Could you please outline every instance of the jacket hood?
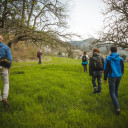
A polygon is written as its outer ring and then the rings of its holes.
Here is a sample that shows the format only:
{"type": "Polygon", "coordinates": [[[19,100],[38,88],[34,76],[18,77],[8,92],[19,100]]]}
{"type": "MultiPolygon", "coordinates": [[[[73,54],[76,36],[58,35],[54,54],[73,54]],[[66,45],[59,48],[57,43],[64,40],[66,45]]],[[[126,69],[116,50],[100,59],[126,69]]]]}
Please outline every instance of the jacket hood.
{"type": "Polygon", "coordinates": [[[4,46],[4,45],[1,41],[0,43],[0,47],[4,46]]]}
{"type": "Polygon", "coordinates": [[[109,57],[107,58],[110,58],[112,60],[120,60],[120,57],[118,53],[111,53],[109,57]]]}

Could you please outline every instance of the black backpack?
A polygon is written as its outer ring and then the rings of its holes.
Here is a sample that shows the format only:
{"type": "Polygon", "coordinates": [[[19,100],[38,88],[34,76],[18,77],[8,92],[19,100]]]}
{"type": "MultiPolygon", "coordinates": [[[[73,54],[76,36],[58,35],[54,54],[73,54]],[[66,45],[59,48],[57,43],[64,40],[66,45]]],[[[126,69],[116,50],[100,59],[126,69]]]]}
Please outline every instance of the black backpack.
{"type": "Polygon", "coordinates": [[[96,71],[101,70],[103,70],[103,66],[104,66],[102,59],[104,59],[100,56],[93,56],[91,59],[91,66],[92,70],[96,71]]]}
{"type": "Polygon", "coordinates": [[[85,56],[82,57],[82,62],[86,62],[87,61],[87,57],[85,56]]]}

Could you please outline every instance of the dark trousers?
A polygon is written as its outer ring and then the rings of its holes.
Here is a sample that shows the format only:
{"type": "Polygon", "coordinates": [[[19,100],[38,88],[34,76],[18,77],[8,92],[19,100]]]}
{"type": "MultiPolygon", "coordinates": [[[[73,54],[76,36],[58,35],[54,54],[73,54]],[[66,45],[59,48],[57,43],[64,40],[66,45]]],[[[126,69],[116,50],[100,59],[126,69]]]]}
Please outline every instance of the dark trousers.
{"type": "Polygon", "coordinates": [[[100,71],[93,71],[92,77],[92,81],[94,90],[97,90],[96,80],[97,78],[98,86],[98,93],[102,92],[101,91],[101,84],[102,76],[102,72],[100,71]]]}
{"type": "Polygon", "coordinates": [[[39,63],[37,64],[41,64],[41,56],[37,58],[39,58],[39,63]]]}
{"type": "Polygon", "coordinates": [[[87,71],[87,64],[83,64],[84,70],[84,72],[87,71]]]}
{"type": "Polygon", "coordinates": [[[118,90],[121,79],[121,77],[109,77],[109,89],[110,95],[114,105],[115,109],[119,108],[118,95],[118,90]]]}

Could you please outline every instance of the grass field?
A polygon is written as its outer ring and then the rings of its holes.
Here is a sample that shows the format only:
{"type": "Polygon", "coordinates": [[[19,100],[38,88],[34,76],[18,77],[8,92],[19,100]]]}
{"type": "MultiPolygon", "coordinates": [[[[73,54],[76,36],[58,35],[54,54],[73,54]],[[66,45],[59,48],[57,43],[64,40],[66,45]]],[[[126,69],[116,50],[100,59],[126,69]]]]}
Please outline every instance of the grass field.
{"type": "MultiPolygon", "coordinates": [[[[128,64],[125,64],[125,72],[121,81],[119,89],[119,100],[121,111],[121,115],[116,115],[115,113],[113,104],[109,95],[108,84],[102,84],[102,91],[101,95],[95,94],[93,93],[93,89],[91,79],[88,72],[84,73],[83,68],[81,64],[81,60],[77,60],[66,58],[59,58],[49,57],[49,61],[43,61],[43,65],[38,65],[37,62],[17,63],[13,63],[11,70],[10,77],[10,88],[8,100],[9,104],[9,108],[7,109],[3,108],[2,104],[0,102],[0,128],[128,128],[128,68],[128,64]]],[[[2,83],[0,80],[0,88],[4,88],[2,83]]]]}

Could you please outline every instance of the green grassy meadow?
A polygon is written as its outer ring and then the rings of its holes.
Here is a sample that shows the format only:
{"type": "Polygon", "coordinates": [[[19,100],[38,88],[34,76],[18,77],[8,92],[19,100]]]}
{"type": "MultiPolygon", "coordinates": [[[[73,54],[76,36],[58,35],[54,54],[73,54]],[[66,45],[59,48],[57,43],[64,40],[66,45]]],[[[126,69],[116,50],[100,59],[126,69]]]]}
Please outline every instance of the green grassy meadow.
{"type": "MultiPolygon", "coordinates": [[[[78,60],[66,58],[62,58],[48,57],[50,61],[46,60],[42,61],[42,65],[37,64],[37,62],[13,63],[11,70],[10,77],[10,87],[8,100],[9,104],[9,109],[4,109],[2,103],[0,103],[0,128],[128,128],[128,68],[128,64],[125,64],[125,72],[121,81],[119,89],[119,100],[121,111],[120,115],[115,115],[114,107],[110,97],[109,92],[108,84],[102,84],[102,91],[101,95],[95,94],[93,92],[93,88],[91,80],[88,71],[85,73],[83,72],[83,68],[81,64],[81,60],[78,60]]],[[[3,84],[0,80],[0,88],[3,88],[3,84]]]]}

